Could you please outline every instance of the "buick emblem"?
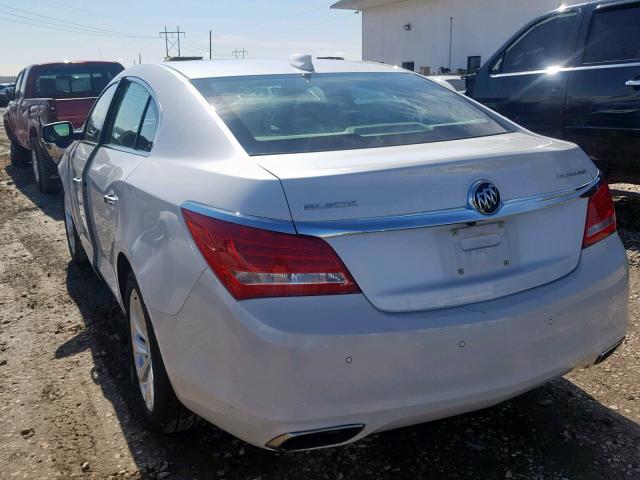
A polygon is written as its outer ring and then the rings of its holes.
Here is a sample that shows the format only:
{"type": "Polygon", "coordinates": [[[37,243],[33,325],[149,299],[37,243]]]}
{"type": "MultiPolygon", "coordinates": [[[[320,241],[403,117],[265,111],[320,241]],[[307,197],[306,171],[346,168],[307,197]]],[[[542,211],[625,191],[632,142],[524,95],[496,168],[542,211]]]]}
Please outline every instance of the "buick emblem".
{"type": "Polygon", "coordinates": [[[482,180],[475,183],[471,188],[469,196],[469,201],[472,207],[480,213],[484,215],[491,215],[497,211],[501,204],[500,194],[496,186],[489,181],[482,180]]]}

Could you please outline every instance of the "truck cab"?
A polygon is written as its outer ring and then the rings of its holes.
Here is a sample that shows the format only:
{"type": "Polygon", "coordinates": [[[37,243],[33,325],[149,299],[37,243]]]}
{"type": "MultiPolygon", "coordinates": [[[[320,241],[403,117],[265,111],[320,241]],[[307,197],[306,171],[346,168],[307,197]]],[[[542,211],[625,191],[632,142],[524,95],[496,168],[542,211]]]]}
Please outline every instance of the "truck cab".
{"type": "Polygon", "coordinates": [[[15,88],[11,91],[8,105],[3,120],[4,126],[11,143],[11,162],[17,166],[25,166],[31,161],[36,182],[43,193],[54,193],[58,188],[58,179],[56,163],[59,159],[47,150],[41,136],[41,126],[58,121],[70,121],[75,128],[81,128],[97,97],[105,86],[119,73],[123,70],[123,66],[116,62],[89,61],[85,62],[66,62],[31,65],[22,70],[17,76],[15,88]]]}
{"type": "Polygon", "coordinates": [[[640,183],[640,40],[640,2],[636,0],[606,0],[564,7],[536,18],[510,38],[482,67],[468,82],[467,95],[536,133],[577,143],[583,149],[610,180],[640,183]]]}

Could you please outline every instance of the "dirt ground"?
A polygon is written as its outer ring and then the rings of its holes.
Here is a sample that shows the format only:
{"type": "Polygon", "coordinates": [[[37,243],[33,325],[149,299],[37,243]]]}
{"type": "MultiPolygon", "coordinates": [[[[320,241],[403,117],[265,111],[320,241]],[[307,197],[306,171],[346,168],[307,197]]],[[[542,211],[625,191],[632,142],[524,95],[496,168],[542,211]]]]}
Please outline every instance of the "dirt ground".
{"type": "Polygon", "coordinates": [[[2,130],[0,141],[0,479],[82,478],[87,479],[281,479],[516,479],[640,479],[640,308],[640,188],[616,184],[615,189],[637,192],[616,197],[619,225],[631,265],[631,322],[626,342],[607,362],[589,369],[576,371],[524,396],[481,412],[376,435],[350,446],[304,453],[276,454],[250,446],[205,423],[188,432],[170,437],[147,433],[137,419],[126,365],[123,317],[110,293],[91,272],[70,266],[63,225],[61,197],[40,195],[32,182],[30,169],[18,170],[9,164],[7,141],[2,130]]]}

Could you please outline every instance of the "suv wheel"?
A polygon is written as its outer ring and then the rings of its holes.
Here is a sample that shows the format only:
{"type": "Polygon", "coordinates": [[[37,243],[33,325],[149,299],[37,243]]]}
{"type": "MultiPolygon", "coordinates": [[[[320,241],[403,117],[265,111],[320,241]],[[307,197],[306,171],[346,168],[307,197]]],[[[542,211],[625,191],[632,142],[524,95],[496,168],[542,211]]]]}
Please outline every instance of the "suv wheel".
{"type": "Polygon", "coordinates": [[[56,165],[53,162],[41,149],[38,144],[36,139],[33,139],[31,143],[31,156],[34,178],[39,190],[43,193],[50,194],[57,192],[59,187],[59,179],[56,165]]]}
{"type": "Polygon", "coordinates": [[[12,139],[10,142],[10,160],[12,165],[18,167],[22,168],[26,166],[28,162],[29,156],[29,151],[22,147],[16,142],[12,139]]]}
{"type": "Polygon", "coordinates": [[[124,300],[130,333],[129,337],[131,372],[136,398],[141,408],[144,412],[149,425],[153,430],[165,433],[172,433],[189,429],[195,422],[195,416],[182,405],[175,394],[167,375],[152,326],[135,277],[131,273],[127,280],[127,285],[124,300]]]}

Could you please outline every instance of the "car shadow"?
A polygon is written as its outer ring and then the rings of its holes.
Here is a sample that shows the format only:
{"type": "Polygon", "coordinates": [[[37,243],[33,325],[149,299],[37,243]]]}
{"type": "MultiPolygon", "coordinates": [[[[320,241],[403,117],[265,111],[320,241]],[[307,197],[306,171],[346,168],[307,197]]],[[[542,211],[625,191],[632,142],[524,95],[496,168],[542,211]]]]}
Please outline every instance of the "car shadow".
{"type": "Polygon", "coordinates": [[[640,458],[636,445],[640,444],[640,426],[603,405],[564,377],[515,399],[485,410],[443,420],[374,435],[352,445],[315,451],[282,454],[266,451],[249,445],[203,421],[192,430],[171,436],[146,431],[129,377],[125,321],[119,307],[108,289],[89,269],[69,264],[66,281],[69,295],[77,305],[85,322],[85,329],[58,347],[56,358],[66,357],[88,349],[93,357],[92,379],[100,386],[105,397],[112,403],[131,454],[143,478],[156,478],[158,472],[171,471],[170,479],[217,478],[233,479],[328,478],[337,479],[496,478],[548,478],[595,479],[640,478],[640,458]]]}
{"type": "Polygon", "coordinates": [[[6,172],[15,186],[39,209],[53,220],[63,220],[63,205],[62,188],[58,193],[49,195],[41,193],[36,186],[33,176],[31,165],[30,163],[24,167],[19,167],[9,164],[4,168],[6,172]]]}

